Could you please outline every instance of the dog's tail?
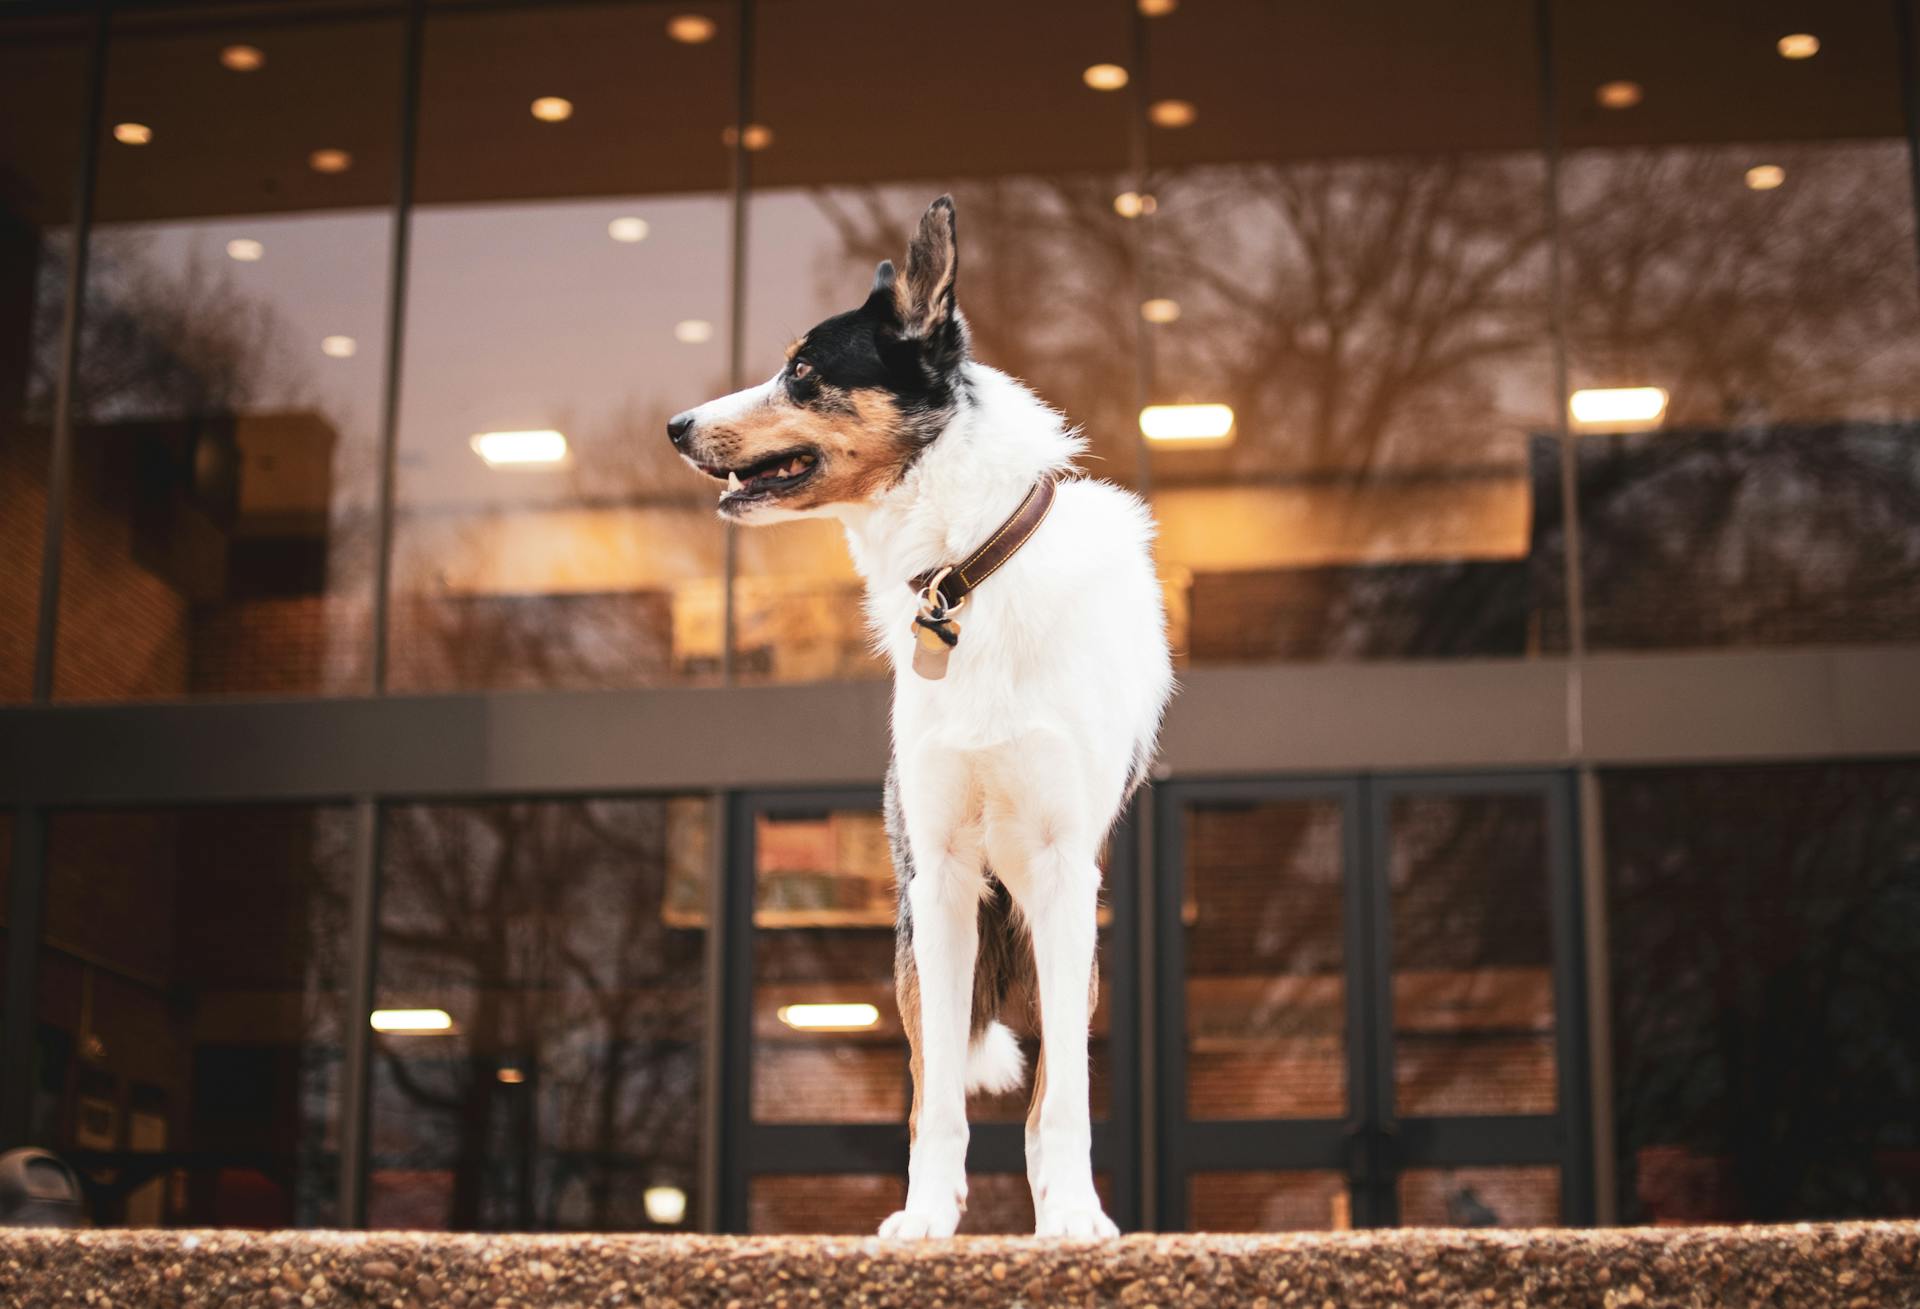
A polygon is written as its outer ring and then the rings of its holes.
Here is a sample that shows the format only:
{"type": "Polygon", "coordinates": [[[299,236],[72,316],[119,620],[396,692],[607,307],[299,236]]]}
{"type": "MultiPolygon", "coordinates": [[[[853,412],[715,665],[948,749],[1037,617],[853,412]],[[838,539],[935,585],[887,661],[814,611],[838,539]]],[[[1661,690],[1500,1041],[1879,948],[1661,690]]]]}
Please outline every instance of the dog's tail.
{"type": "Polygon", "coordinates": [[[996,1020],[988,1023],[973,1037],[969,1047],[965,1070],[966,1089],[968,1093],[1002,1094],[1017,1089],[1025,1080],[1025,1059],[1017,1038],[1005,1024],[996,1020]]]}

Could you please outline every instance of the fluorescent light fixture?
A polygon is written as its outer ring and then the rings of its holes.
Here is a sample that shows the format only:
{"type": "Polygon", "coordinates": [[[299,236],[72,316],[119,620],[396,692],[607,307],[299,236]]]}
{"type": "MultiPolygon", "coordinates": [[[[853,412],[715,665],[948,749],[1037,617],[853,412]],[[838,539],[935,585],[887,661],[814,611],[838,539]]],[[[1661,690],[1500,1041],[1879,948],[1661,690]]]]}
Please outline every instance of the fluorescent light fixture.
{"type": "Polygon", "coordinates": [[[674,1226],[683,1222],[686,1215],[688,1198],[684,1190],[677,1187],[661,1185],[647,1188],[643,1193],[643,1205],[645,1213],[651,1222],[665,1226],[674,1226]]]}
{"type": "Polygon", "coordinates": [[[512,467],[554,465],[566,461],[569,446],[563,434],[550,429],[479,433],[471,438],[471,447],[491,467],[512,467]]]}
{"type": "Polygon", "coordinates": [[[232,259],[242,262],[257,262],[263,257],[264,247],[260,241],[248,238],[236,238],[227,243],[226,252],[232,259]]]}
{"type": "Polygon", "coordinates": [[[1791,60],[1803,60],[1812,57],[1820,51],[1821,44],[1817,36],[1809,33],[1793,33],[1780,37],[1776,47],[1781,57],[1791,60]]]}
{"type": "Polygon", "coordinates": [[[879,1021],[879,1011],[874,1005],[865,1003],[818,1003],[781,1006],[777,1012],[779,1020],[790,1028],[800,1031],[856,1031],[871,1028],[879,1021]]]}
{"type": "Polygon", "coordinates": [[[1218,403],[1150,405],[1140,412],[1140,429],[1148,440],[1162,442],[1219,442],[1230,438],[1235,417],[1229,405],[1218,403]]]}
{"type": "Polygon", "coordinates": [[[370,1014],[370,1025],[376,1031],[389,1034],[419,1034],[448,1033],[453,1030],[453,1022],[449,1013],[443,1009],[427,1008],[423,1009],[377,1009],[370,1014]]]}
{"type": "Polygon", "coordinates": [[[637,243],[645,240],[650,231],[650,226],[644,219],[633,216],[615,217],[608,225],[608,234],[614,241],[622,243],[637,243]]]}
{"type": "Polygon", "coordinates": [[[1101,91],[1115,91],[1123,88],[1129,83],[1129,73],[1123,66],[1110,63],[1100,63],[1088,67],[1083,72],[1083,81],[1089,88],[1101,91]]]}
{"type": "Polygon", "coordinates": [[[531,103],[530,112],[537,119],[544,122],[555,123],[564,121],[570,118],[574,111],[573,102],[563,97],[545,96],[536,99],[531,103]]]}
{"type": "Polygon", "coordinates": [[[1773,164],[1763,164],[1749,168],[1745,174],[1745,184],[1749,189],[1760,191],[1775,189],[1784,183],[1786,176],[1784,168],[1773,164]]]}
{"type": "Polygon", "coordinates": [[[220,54],[220,63],[231,71],[246,72],[256,71],[264,65],[264,53],[256,47],[244,44],[235,44],[224,47],[220,54]]]}
{"type": "Polygon", "coordinates": [[[1664,388],[1645,386],[1639,387],[1579,389],[1570,396],[1570,410],[1575,423],[1584,427],[1631,428],[1657,425],[1667,407],[1668,393],[1664,388]]]}
{"type": "Polygon", "coordinates": [[[501,1066],[496,1072],[496,1079],[499,1083],[507,1085],[519,1085],[525,1082],[526,1076],[523,1070],[515,1066],[501,1066]]]}
{"type": "Polygon", "coordinates": [[[1153,103],[1148,110],[1148,118],[1154,125],[1164,128],[1183,128],[1192,124],[1197,119],[1197,110],[1191,102],[1178,99],[1165,99],[1153,103]]]}
{"type": "Polygon", "coordinates": [[[143,146],[151,141],[153,134],[150,126],[136,122],[122,122],[114,125],[112,132],[114,138],[117,142],[132,146],[143,146]]]}
{"type": "Polygon", "coordinates": [[[357,350],[357,342],[353,337],[342,335],[332,335],[322,338],[321,351],[331,358],[342,359],[353,357],[357,350]]]}
{"type": "Polygon", "coordinates": [[[1147,322],[1164,325],[1177,321],[1181,314],[1181,308],[1177,301],[1169,298],[1159,297],[1144,301],[1140,308],[1142,318],[1147,322]]]}
{"type": "Polygon", "coordinates": [[[688,319],[677,323],[673,330],[676,340],[686,344],[703,344],[709,342],[715,333],[711,322],[699,319],[688,319]]]}
{"type": "Polygon", "coordinates": [[[1630,108],[1640,104],[1644,97],[1644,89],[1640,84],[1627,80],[1617,80],[1601,84],[1596,88],[1595,97],[1598,104],[1605,108],[1619,110],[1630,108]]]}
{"type": "Polygon", "coordinates": [[[717,25],[710,17],[694,14],[682,14],[670,18],[665,27],[670,38],[678,42],[688,44],[700,44],[711,40],[717,32],[717,25]]]}
{"type": "Polygon", "coordinates": [[[1114,211],[1124,218],[1130,219],[1153,213],[1157,207],[1157,201],[1153,195],[1130,191],[1126,191],[1115,196],[1113,203],[1114,211]]]}
{"type": "Polygon", "coordinates": [[[323,148],[313,151],[309,156],[309,165],[314,171],[326,174],[337,174],[347,171],[352,165],[352,155],[344,149],[332,148],[323,148]]]}

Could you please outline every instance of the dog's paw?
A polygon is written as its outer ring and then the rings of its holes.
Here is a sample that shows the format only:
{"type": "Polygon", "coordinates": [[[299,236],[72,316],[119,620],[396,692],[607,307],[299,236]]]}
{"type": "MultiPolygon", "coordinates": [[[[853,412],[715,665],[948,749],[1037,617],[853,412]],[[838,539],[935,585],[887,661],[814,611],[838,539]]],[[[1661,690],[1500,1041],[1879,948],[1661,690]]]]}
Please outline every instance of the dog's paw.
{"type": "Polygon", "coordinates": [[[891,1214],[881,1225],[877,1234],[884,1239],[907,1240],[950,1237],[956,1232],[960,1215],[955,1208],[949,1212],[933,1212],[916,1209],[904,1209],[891,1214]]]}
{"type": "Polygon", "coordinates": [[[1096,1204],[1095,1206],[1051,1207],[1039,1215],[1036,1228],[1036,1236],[1080,1240],[1103,1240],[1119,1237],[1119,1228],[1096,1204]]]}

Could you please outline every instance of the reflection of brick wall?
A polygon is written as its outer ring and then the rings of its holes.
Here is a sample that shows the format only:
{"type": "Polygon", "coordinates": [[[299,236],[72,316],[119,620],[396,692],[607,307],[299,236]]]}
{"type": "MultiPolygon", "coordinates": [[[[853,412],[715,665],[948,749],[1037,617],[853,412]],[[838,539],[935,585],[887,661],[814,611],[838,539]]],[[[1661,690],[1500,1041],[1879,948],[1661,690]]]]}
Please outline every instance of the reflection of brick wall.
{"type": "Polygon", "coordinates": [[[367,601],[326,595],[224,601],[192,608],[190,692],[197,694],[308,694],[365,690],[368,684],[370,627],[367,601]]]}
{"type": "Polygon", "coordinates": [[[0,670],[0,702],[25,700],[31,696],[36,621],[40,575],[39,563],[43,540],[47,449],[42,434],[12,426],[12,414],[0,414],[0,561],[0,670]]]}

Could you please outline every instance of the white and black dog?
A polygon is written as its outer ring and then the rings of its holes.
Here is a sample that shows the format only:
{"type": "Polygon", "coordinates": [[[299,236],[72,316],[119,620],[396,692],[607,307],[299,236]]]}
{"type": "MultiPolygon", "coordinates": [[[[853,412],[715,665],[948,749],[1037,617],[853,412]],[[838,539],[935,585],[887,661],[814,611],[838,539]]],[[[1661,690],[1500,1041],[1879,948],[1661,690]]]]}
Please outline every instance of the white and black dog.
{"type": "Polygon", "coordinates": [[[668,423],[672,443],[691,464],[725,484],[718,512],[744,524],[822,515],[840,520],[864,583],[872,638],[894,667],[893,756],[886,797],[898,887],[897,997],[913,1055],[912,1145],[906,1206],[882,1223],[882,1237],[950,1236],[966,1207],[967,1091],[1014,1089],[1025,1075],[1018,1042],[996,1017],[1016,982],[1038,999],[1042,1047],[1024,1142],[1038,1234],[1088,1238],[1116,1234],[1095,1193],[1090,1158],[1088,1027],[1094,998],[1099,853],[1110,826],[1147,769],[1173,681],[1148,510],[1134,495],[1106,483],[1069,477],[1083,439],[1022,383],[970,358],[968,329],[955,301],[958,254],[954,203],[943,196],[922,217],[901,275],[883,261],[864,305],[821,322],[789,347],[786,364],[769,381],[683,412],[668,423]]]}

